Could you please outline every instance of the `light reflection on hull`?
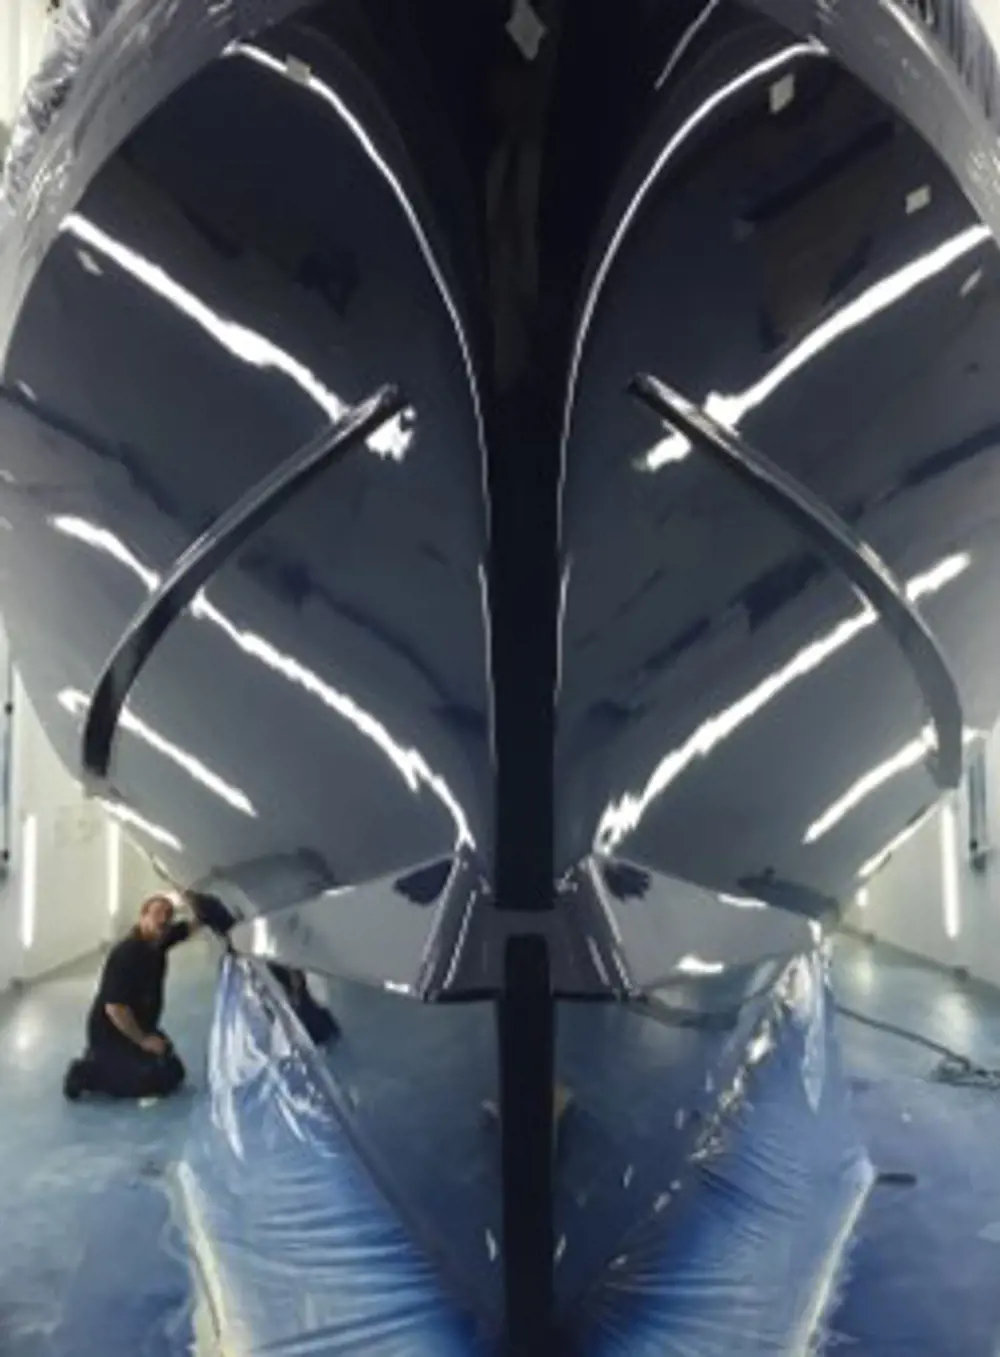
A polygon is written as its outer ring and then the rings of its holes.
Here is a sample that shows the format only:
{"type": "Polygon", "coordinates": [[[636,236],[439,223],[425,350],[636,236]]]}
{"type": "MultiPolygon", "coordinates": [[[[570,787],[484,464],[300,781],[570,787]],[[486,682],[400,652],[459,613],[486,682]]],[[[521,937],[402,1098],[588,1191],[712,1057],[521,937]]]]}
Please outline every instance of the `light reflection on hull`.
{"type": "MultiPolygon", "coordinates": [[[[761,16],[788,0],[667,0],[604,11],[570,2],[550,27],[532,10],[445,0],[288,3],[270,28],[263,0],[156,45],[142,79],[167,95],[141,123],[118,125],[141,100],[130,86],[66,104],[68,164],[44,180],[0,269],[0,295],[19,299],[0,319],[0,603],[30,698],[66,766],[80,770],[80,729],[109,656],[188,547],[374,389],[398,386],[406,410],[268,517],[210,579],[198,574],[122,699],[105,802],[116,874],[120,832],[135,836],[179,882],[215,896],[232,946],[222,989],[249,980],[250,1009],[229,1012],[216,1048],[253,1088],[246,1126],[264,1159],[291,1141],[327,1205],[333,1160],[294,1125],[331,1071],[291,1059],[279,968],[331,976],[347,1055],[331,1102],[373,1176],[397,1118],[406,1128],[373,1214],[420,1180],[436,1252],[426,1291],[457,1275],[509,1351],[559,1351],[535,1342],[545,1326],[589,1343],[595,1304],[609,1325],[688,1269],[718,1312],[698,1248],[670,1257],[701,1173],[766,1102],[776,1133],[757,1195],[771,1211],[786,1147],[818,1262],[809,1282],[820,1296],[870,1179],[855,1133],[841,1121],[824,1148],[854,1175],[840,1204],[816,1203],[798,1148],[813,1150],[845,1111],[825,986],[824,930],[935,811],[934,737],[915,654],[776,509],[629,402],[634,374],[655,373],[810,492],[870,564],[883,562],[957,681],[947,747],[991,725],[1000,707],[1000,637],[993,622],[1000,571],[1000,265],[988,226],[997,159],[966,157],[980,124],[931,145],[900,115],[898,65],[878,95],[864,83],[885,46],[858,47],[863,72],[836,62],[865,5],[844,8],[824,41],[761,16]],[[285,1126],[282,1081],[292,1064],[307,1084],[285,1126]],[[558,1140],[578,1098],[584,1140],[558,1140]],[[535,50],[518,55],[517,15],[535,50]]],[[[384,1271],[352,1294],[405,1308],[381,1244],[353,1215],[309,1304],[368,1254],[384,1271]]],[[[941,816],[941,892],[948,935],[961,930],[956,815],[941,816]]],[[[25,825],[22,928],[35,940],[37,823],[25,825]]],[[[304,1266],[279,1208],[260,1231],[287,1248],[271,1278],[304,1266]]],[[[727,1221],[720,1256],[742,1277],[744,1235],[727,1221]]]]}
{"type": "MultiPolygon", "coordinates": [[[[924,756],[926,719],[902,657],[893,656],[869,606],[849,608],[847,588],[777,516],[697,454],[684,434],[669,432],[651,446],[644,420],[628,409],[622,392],[637,371],[656,374],[735,430],[827,503],[907,582],[907,594],[939,636],[962,693],[968,729],[993,722],[998,696],[980,663],[1000,660],[995,644],[984,643],[990,579],[997,568],[998,400],[990,372],[1000,328],[996,245],[954,182],[922,141],[817,49],[789,48],[781,36],[750,25],[714,61],[680,58],[664,85],[645,140],[622,175],[585,290],[569,387],[561,503],[565,586],[561,617],[556,869],[563,872],[588,849],[728,891],[760,889],[769,902],[821,914],[848,900],[889,843],[938,799],[924,756]],[[850,206],[835,230],[826,214],[835,197],[850,206]]],[[[702,15],[701,53],[725,25],[715,12],[702,15]]]]}
{"type": "MultiPolygon", "coordinates": [[[[23,669],[62,755],[72,765],[89,688],[128,619],[185,545],[322,419],[333,422],[377,381],[398,381],[411,406],[362,456],[287,509],[205,588],[158,649],[125,710],[114,781],[119,818],[163,849],[176,873],[192,880],[305,851],[346,887],[472,853],[480,880],[494,885],[497,767],[511,757],[516,721],[497,747],[493,661],[541,664],[544,648],[493,625],[489,485],[514,455],[485,456],[489,406],[504,404],[482,338],[491,322],[460,221],[476,221],[477,167],[463,128],[452,127],[453,203],[402,111],[411,92],[386,88],[384,70],[323,6],[271,31],[229,41],[108,160],[66,212],[6,342],[6,569],[32,586],[6,602],[23,669]],[[92,319],[86,347],[75,340],[74,317],[92,319]]],[[[661,373],[827,501],[895,570],[953,662],[973,731],[995,716],[994,655],[978,620],[1000,569],[994,531],[998,403],[992,357],[1000,340],[996,250],[948,167],[889,107],[833,62],[824,43],[717,0],[630,34],[648,77],[614,125],[630,129],[578,193],[605,213],[542,197],[540,240],[553,231],[591,261],[559,292],[544,249],[530,267],[564,353],[564,388],[533,393],[562,410],[563,445],[547,447],[559,488],[561,571],[551,610],[557,637],[552,880],[575,881],[594,857],[733,898],[824,916],[933,800],[926,715],[869,607],[858,605],[793,532],[701,461],[681,434],[652,440],[623,391],[635,370],[661,373]]],[[[544,445],[529,413],[496,438],[544,445]]],[[[584,91],[557,79],[552,100],[571,109],[584,91]]],[[[485,276],[512,242],[494,238],[485,276]]]]}

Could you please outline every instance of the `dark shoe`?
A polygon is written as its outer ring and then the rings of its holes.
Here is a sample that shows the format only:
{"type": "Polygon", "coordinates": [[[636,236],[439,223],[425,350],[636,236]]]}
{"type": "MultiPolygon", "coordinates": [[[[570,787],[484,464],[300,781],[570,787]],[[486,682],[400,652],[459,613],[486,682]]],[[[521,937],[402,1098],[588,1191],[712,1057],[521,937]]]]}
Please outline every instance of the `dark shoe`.
{"type": "Polygon", "coordinates": [[[185,1083],[186,1071],[182,1061],[171,1051],[165,1061],[165,1091],[168,1095],[174,1093],[185,1083]]]}
{"type": "Polygon", "coordinates": [[[92,1087],[90,1066],[85,1059],[75,1059],[69,1066],[64,1077],[63,1092],[66,1099],[70,1101],[76,1101],[86,1092],[90,1091],[92,1087]]]}

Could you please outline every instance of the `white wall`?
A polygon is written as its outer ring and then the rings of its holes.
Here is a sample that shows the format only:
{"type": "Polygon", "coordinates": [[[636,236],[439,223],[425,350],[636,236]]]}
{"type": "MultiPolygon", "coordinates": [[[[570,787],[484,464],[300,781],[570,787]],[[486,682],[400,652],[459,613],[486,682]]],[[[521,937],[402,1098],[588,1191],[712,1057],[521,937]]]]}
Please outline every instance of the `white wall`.
{"type": "Polygon", "coordinates": [[[167,888],[168,884],[157,873],[148,854],[129,839],[116,824],[109,823],[110,840],[108,866],[109,879],[106,895],[110,919],[110,932],[112,936],[120,936],[134,924],[140,904],[151,895],[167,888]]]}
{"type": "Polygon", "coordinates": [[[995,731],[987,744],[987,800],[991,854],[984,871],[975,870],[969,858],[968,801],[964,789],[897,851],[850,910],[847,921],[851,926],[942,965],[965,968],[970,974],[1000,987],[1000,732],[995,731]]]}
{"type": "Polygon", "coordinates": [[[8,874],[0,890],[0,990],[14,980],[29,981],[95,951],[132,923],[141,899],[163,886],[146,855],[129,840],[98,804],[85,798],[79,784],[67,773],[49,744],[21,684],[14,678],[11,801],[10,813],[12,852],[8,874]]]}
{"type": "Polygon", "coordinates": [[[11,723],[7,713],[12,697],[10,689],[12,683],[6,637],[0,628],[0,852],[3,856],[0,860],[0,992],[7,986],[18,970],[18,921],[17,900],[12,878],[12,862],[7,858],[12,846],[14,813],[10,802],[12,794],[12,754],[11,723]]]}
{"type": "Polygon", "coordinates": [[[18,918],[16,979],[28,980],[95,949],[108,939],[111,927],[109,892],[109,825],[100,807],[84,798],[81,788],[67,773],[48,743],[21,684],[15,678],[14,693],[12,871],[8,882],[18,918]]]}

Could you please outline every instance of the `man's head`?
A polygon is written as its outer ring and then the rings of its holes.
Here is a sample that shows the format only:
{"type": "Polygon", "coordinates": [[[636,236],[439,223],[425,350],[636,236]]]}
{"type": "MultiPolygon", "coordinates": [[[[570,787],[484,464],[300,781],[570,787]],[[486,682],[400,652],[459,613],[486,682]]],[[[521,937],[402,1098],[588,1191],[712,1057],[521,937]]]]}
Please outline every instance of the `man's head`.
{"type": "Polygon", "coordinates": [[[174,906],[170,898],[164,895],[154,895],[145,901],[140,910],[137,927],[141,935],[151,941],[160,941],[173,922],[174,906]]]}

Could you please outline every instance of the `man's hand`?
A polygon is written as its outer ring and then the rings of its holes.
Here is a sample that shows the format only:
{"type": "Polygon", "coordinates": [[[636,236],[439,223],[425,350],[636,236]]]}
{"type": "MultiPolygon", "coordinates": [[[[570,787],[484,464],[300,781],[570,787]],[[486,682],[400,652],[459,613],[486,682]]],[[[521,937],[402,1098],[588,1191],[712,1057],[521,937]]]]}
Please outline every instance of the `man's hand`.
{"type": "Polygon", "coordinates": [[[169,1046],[160,1034],[144,1032],[132,1011],[127,1005],[115,1004],[107,1004],[106,1011],[108,1017],[118,1030],[138,1047],[150,1054],[163,1055],[169,1046]]]}

